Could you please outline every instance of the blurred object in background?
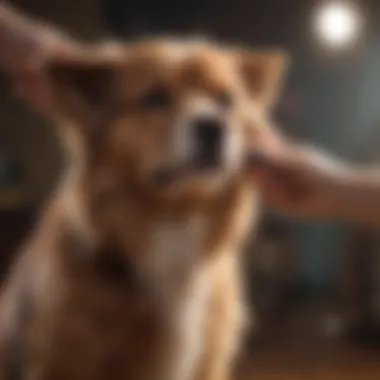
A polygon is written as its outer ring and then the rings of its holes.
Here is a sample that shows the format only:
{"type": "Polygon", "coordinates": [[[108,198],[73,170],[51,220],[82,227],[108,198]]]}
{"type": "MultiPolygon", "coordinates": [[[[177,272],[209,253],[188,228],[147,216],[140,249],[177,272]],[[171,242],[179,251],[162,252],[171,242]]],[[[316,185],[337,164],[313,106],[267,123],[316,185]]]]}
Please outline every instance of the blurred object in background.
{"type": "Polygon", "coordinates": [[[7,270],[12,256],[32,224],[33,217],[34,212],[30,210],[30,205],[28,197],[27,183],[24,169],[22,164],[14,155],[10,154],[4,148],[0,150],[0,241],[1,245],[0,254],[0,284],[2,283],[3,277],[7,270]]]}
{"type": "Polygon", "coordinates": [[[315,11],[314,22],[314,32],[319,42],[331,49],[339,52],[342,49],[353,48],[360,39],[362,32],[363,21],[359,9],[352,1],[342,0],[333,0],[329,1],[321,2],[315,11]]]}
{"type": "Polygon", "coordinates": [[[343,252],[342,267],[341,297],[343,308],[349,329],[348,332],[353,341],[361,345],[372,346],[380,348],[380,257],[380,235],[376,232],[361,228],[353,228],[347,235],[346,243],[347,247],[343,252]]]}
{"type": "Polygon", "coordinates": [[[14,157],[6,152],[5,149],[0,149],[0,210],[9,209],[13,209],[23,207],[27,202],[27,192],[25,188],[25,174],[20,162],[14,157]]]}
{"type": "Polygon", "coordinates": [[[251,301],[254,306],[254,311],[259,323],[259,328],[265,328],[266,325],[274,322],[290,310],[298,294],[301,280],[301,276],[299,264],[299,251],[297,253],[296,242],[288,224],[284,220],[273,217],[268,217],[262,223],[256,237],[253,238],[247,249],[247,268],[251,301]]]}
{"type": "MultiPolygon", "coordinates": [[[[349,336],[354,343],[375,348],[380,348],[380,232],[372,229],[360,226],[354,226],[346,230],[344,243],[341,260],[340,297],[343,312],[348,325],[348,330],[349,336]]],[[[377,130],[368,137],[359,151],[357,152],[358,160],[376,165],[380,162],[380,154],[379,123],[376,123],[377,130]]]]}

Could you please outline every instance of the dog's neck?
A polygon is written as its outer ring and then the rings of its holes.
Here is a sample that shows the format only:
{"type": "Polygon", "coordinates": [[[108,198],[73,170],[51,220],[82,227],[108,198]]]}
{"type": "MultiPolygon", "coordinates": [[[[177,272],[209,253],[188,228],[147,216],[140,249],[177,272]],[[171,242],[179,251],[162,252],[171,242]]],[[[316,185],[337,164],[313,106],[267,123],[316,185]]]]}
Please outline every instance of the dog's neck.
{"type": "MultiPolygon", "coordinates": [[[[242,178],[237,178],[212,196],[206,197],[190,195],[176,198],[162,195],[133,181],[120,183],[106,171],[99,170],[95,173],[84,174],[79,172],[68,171],[58,190],[58,194],[55,198],[60,207],[64,209],[65,217],[85,236],[95,242],[105,236],[114,238],[118,235],[122,235],[126,241],[135,239],[129,239],[130,231],[134,235],[149,234],[149,231],[157,225],[171,224],[180,226],[196,219],[220,219],[221,214],[228,214],[234,207],[244,187],[242,178]]],[[[141,244],[138,248],[133,243],[130,250],[140,252],[141,244]]]]}
{"type": "MultiPolygon", "coordinates": [[[[150,256],[149,252],[155,249],[168,251],[179,250],[187,245],[186,238],[192,240],[191,236],[199,235],[201,230],[206,234],[209,213],[220,203],[218,198],[210,201],[187,199],[170,202],[166,199],[151,197],[139,187],[132,183],[126,188],[113,187],[113,182],[105,177],[98,181],[92,177],[88,178],[69,173],[61,185],[52,207],[60,210],[59,217],[65,220],[65,225],[69,225],[85,243],[89,250],[94,250],[105,241],[110,241],[133,257],[130,258],[138,263],[146,256],[150,256]],[[108,186],[102,186],[101,181],[108,186]]],[[[192,247],[199,252],[201,247],[192,247]]],[[[221,193],[219,197],[226,196],[221,193]]]]}
{"type": "Polygon", "coordinates": [[[157,303],[162,311],[176,309],[180,313],[183,297],[195,283],[203,283],[202,275],[198,270],[201,266],[209,235],[210,221],[206,212],[179,212],[179,208],[173,212],[162,215],[155,210],[149,210],[142,202],[146,199],[138,197],[133,191],[118,204],[106,203],[103,210],[93,209],[93,203],[88,201],[87,184],[83,179],[68,176],[65,180],[50,208],[57,210],[54,215],[61,221],[56,223],[57,236],[61,236],[58,242],[59,248],[64,254],[64,260],[71,260],[71,265],[87,265],[92,269],[94,263],[100,263],[100,274],[118,282],[123,275],[129,276],[123,280],[125,284],[140,284],[157,303]]]}

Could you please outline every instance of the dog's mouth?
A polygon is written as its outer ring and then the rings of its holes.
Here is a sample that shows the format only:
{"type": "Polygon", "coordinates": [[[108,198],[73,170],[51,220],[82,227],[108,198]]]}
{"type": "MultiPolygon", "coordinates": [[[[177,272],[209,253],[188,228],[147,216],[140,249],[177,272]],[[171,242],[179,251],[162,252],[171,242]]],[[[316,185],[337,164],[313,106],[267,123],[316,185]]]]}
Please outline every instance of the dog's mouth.
{"type": "MultiPolygon", "coordinates": [[[[211,178],[218,175],[222,175],[228,171],[221,165],[216,162],[200,160],[196,160],[189,163],[183,164],[173,164],[163,165],[154,170],[152,178],[154,185],[161,187],[167,187],[175,184],[181,181],[197,177],[198,178],[211,178]]],[[[250,151],[245,154],[240,170],[245,170],[252,166],[256,161],[256,155],[255,151],[250,151]]]]}
{"type": "Polygon", "coordinates": [[[197,177],[213,175],[219,171],[221,171],[220,168],[215,165],[201,165],[198,163],[195,162],[187,164],[177,164],[162,166],[154,171],[153,176],[153,181],[156,186],[162,187],[166,187],[190,178],[197,177]]]}

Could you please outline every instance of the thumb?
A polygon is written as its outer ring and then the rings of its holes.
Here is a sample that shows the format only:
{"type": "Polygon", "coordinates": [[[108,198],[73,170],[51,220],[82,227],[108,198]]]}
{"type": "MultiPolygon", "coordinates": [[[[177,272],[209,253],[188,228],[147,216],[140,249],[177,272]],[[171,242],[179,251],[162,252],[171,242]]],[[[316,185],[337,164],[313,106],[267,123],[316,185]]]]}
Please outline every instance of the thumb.
{"type": "Polygon", "coordinates": [[[293,200],[299,200],[309,195],[312,190],[298,169],[297,159],[291,152],[286,150],[271,151],[261,149],[254,152],[250,158],[250,167],[255,177],[263,184],[265,188],[270,189],[278,193],[282,193],[285,198],[293,200]]]}

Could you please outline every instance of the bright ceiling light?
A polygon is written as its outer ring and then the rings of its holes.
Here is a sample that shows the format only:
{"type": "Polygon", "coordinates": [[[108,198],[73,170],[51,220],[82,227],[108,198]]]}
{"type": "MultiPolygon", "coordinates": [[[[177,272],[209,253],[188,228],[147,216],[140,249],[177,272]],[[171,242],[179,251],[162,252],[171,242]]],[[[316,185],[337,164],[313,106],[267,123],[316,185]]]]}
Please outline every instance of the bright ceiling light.
{"type": "Polygon", "coordinates": [[[359,12],[355,6],[349,0],[333,1],[334,0],[324,3],[317,9],[315,17],[315,25],[314,25],[317,36],[323,43],[333,48],[343,48],[353,44],[357,41],[361,31],[361,18],[359,12]]]}

